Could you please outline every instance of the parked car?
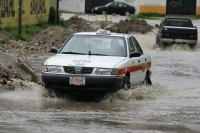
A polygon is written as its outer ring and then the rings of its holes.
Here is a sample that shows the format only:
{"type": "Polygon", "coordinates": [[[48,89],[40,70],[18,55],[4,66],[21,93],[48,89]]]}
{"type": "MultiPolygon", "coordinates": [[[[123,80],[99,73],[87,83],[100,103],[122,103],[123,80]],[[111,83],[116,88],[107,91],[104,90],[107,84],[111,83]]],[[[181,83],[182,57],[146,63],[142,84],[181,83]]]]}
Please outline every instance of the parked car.
{"type": "Polygon", "coordinates": [[[166,17],[161,21],[160,25],[156,24],[155,27],[157,27],[159,29],[156,36],[156,44],[162,49],[160,50],[164,50],[167,45],[172,44],[181,44],[181,45],[185,44],[189,45],[193,50],[194,48],[195,50],[198,39],[198,31],[196,26],[193,26],[192,20],[188,18],[176,17],[166,17]]]}
{"type": "Polygon", "coordinates": [[[51,57],[45,61],[44,65],[44,69],[42,75],[42,80],[46,89],[52,88],[51,89],[78,91],[115,91],[121,89],[127,90],[134,86],[141,84],[152,85],[150,78],[151,74],[151,59],[149,55],[144,54],[139,44],[134,36],[127,34],[112,33],[106,30],[99,30],[96,32],[83,32],[75,33],[66,40],[60,49],[54,47],[50,50],[58,54],[51,57]]]}
{"type": "Polygon", "coordinates": [[[134,7],[122,2],[110,2],[103,6],[99,6],[92,8],[92,12],[96,13],[97,14],[107,14],[105,13],[110,14],[117,14],[129,16],[130,14],[134,14],[136,10],[135,7],[134,7]]]}

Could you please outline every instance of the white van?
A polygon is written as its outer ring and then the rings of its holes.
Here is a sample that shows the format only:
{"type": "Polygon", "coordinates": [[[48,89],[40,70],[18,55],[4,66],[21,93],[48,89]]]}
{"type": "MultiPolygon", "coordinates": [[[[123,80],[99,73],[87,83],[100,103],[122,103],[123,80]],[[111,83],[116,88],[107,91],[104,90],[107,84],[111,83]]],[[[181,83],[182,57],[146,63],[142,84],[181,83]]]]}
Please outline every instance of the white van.
{"type": "Polygon", "coordinates": [[[150,79],[151,73],[151,59],[149,55],[144,54],[138,42],[132,35],[126,34],[112,33],[106,30],[99,30],[96,32],[83,32],[75,33],[68,38],[63,44],[61,48],[52,48],[51,51],[57,53],[57,54],[51,57],[45,61],[42,76],[42,80],[44,84],[45,88],[79,91],[113,91],[121,89],[129,89],[134,86],[144,83],[148,85],[152,84],[150,79]]]}

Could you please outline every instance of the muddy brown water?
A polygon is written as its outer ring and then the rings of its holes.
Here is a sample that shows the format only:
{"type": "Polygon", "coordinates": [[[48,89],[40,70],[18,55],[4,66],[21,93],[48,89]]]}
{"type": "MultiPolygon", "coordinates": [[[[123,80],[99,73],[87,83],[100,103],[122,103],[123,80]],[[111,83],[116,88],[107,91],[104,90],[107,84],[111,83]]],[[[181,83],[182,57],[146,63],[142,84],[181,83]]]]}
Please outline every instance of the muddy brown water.
{"type": "MultiPolygon", "coordinates": [[[[155,45],[154,39],[155,35],[154,32],[146,35],[134,34],[141,45],[145,53],[150,55],[152,59],[152,78],[153,86],[138,86],[137,88],[126,91],[120,90],[113,93],[108,93],[99,101],[92,101],[72,99],[67,97],[61,98],[55,96],[53,92],[50,93],[41,86],[36,84],[27,82],[26,85],[26,89],[15,91],[4,91],[0,92],[0,132],[3,133],[45,133],[89,133],[111,133],[161,133],[165,132],[176,133],[184,133],[182,132],[196,133],[200,133],[200,72],[200,53],[198,47],[196,51],[191,50],[186,46],[175,45],[168,48],[164,51],[160,51],[155,45]]],[[[39,56],[27,59],[36,71],[40,72],[42,64],[48,56],[42,55],[37,55],[39,56]]]]}

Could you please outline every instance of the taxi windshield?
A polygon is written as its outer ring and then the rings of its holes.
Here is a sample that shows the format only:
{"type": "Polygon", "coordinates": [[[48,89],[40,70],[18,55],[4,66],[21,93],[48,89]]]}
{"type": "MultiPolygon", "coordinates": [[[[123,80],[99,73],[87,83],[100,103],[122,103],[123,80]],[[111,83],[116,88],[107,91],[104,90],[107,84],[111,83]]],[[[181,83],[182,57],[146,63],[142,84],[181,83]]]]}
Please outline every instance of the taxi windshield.
{"type": "Polygon", "coordinates": [[[127,55],[127,51],[125,39],[124,37],[112,36],[93,35],[73,35],[64,45],[61,49],[59,53],[62,54],[79,54],[88,55],[107,56],[113,56],[126,57],[127,55]]]}

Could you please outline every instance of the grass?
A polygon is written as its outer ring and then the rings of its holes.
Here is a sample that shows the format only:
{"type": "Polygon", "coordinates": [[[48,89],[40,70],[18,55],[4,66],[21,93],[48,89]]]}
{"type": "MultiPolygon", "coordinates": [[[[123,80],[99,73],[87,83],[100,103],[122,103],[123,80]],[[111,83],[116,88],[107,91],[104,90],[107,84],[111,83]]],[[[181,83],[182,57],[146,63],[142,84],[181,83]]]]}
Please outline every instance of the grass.
{"type": "MultiPolygon", "coordinates": [[[[29,41],[32,40],[32,36],[38,33],[39,33],[44,30],[50,27],[55,26],[54,24],[44,23],[36,25],[28,25],[22,26],[21,33],[20,35],[18,32],[18,28],[14,27],[7,27],[2,30],[4,30],[9,34],[15,37],[25,41],[29,41]]],[[[60,20],[59,24],[58,25],[63,27],[65,28],[71,25],[70,24],[68,21],[60,20]]]]}
{"type": "Polygon", "coordinates": [[[152,13],[140,13],[136,15],[131,15],[130,18],[135,18],[144,19],[148,19],[159,20],[161,18],[165,17],[166,14],[152,13]]]}
{"type": "Polygon", "coordinates": [[[10,41],[6,38],[4,38],[1,40],[0,41],[1,44],[5,44],[9,42],[10,41]]]}
{"type": "Polygon", "coordinates": [[[200,19],[200,15],[196,15],[196,19],[200,19]]]}

